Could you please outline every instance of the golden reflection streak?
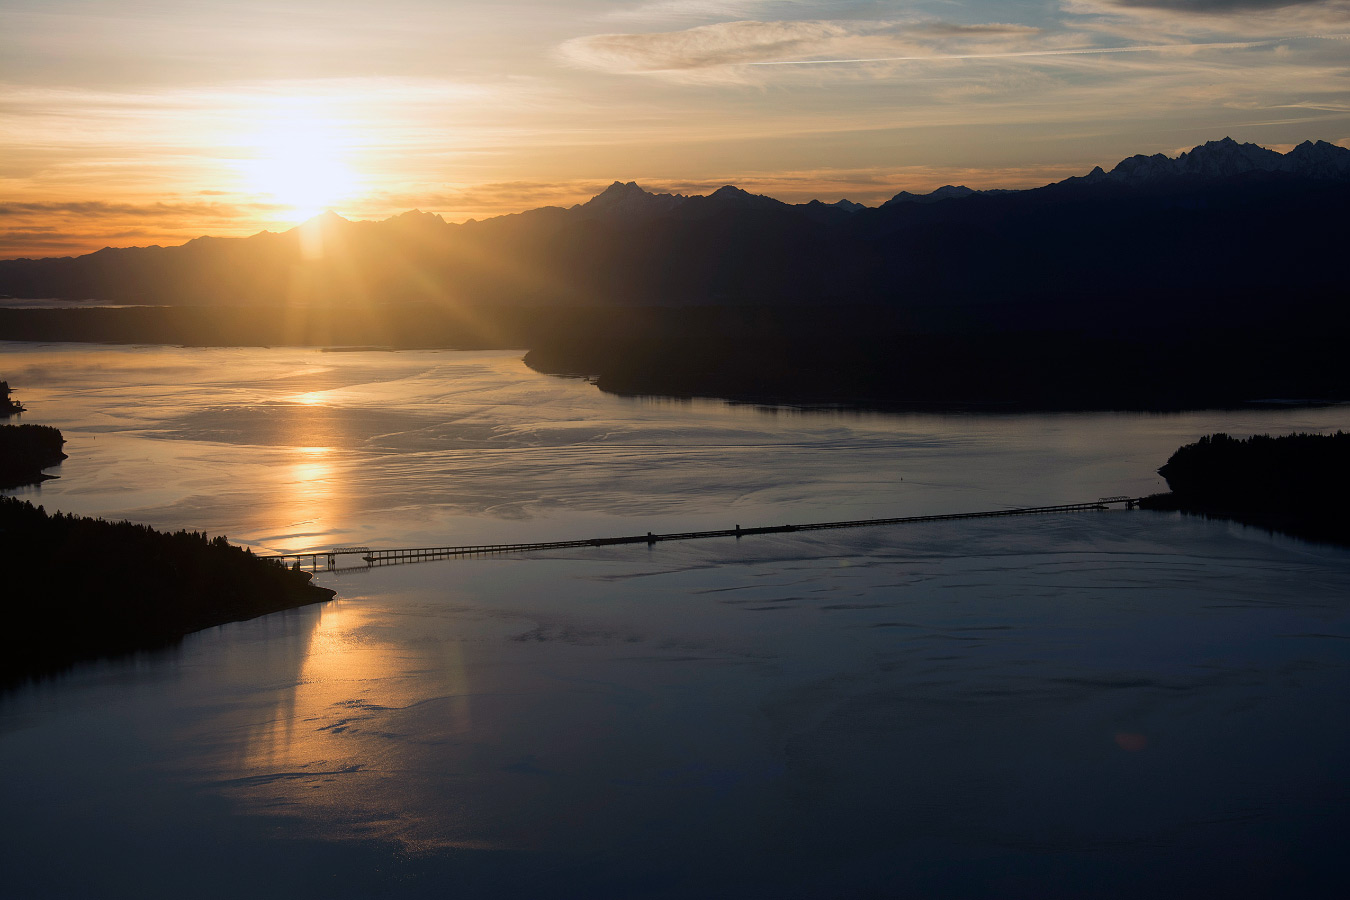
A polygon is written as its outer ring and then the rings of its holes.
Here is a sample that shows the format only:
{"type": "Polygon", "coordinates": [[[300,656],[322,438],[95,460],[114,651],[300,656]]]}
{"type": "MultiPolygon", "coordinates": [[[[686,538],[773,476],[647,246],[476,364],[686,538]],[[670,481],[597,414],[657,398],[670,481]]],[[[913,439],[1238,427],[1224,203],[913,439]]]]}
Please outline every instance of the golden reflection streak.
{"type": "Polygon", "coordinates": [[[326,549],[339,542],[338,536],[348,527],[351,505],[342,473],[343,455],[339,450],[344,438],[336,427],[340,421],[330,409],[331,394],[327,391],[309,391],[287,396],[286,424],[290,446],[281,464],[273,468],[275,481],[268,495],[272,501],[261,516],[278,530],[277,549],[287,551],[326,549]]]}
{"type": "Polygon", "coordinates": [[[299,448],[295,460],[280,469],[281,483],[275,492],[279,502],[270,515],[273,521],[296,533],[293,539],[307,546],[302,549],[331,546],[338,531],[347,506],[336,489],[337,469],[326,448],[317,448],[324,452],[313,452],[316,448],[299,448]]]}
{"type": "MultiPolygon", "coordinates": [[[[252,726],[232,767],[244,777],[234,782],[245,798],[274,808],[279,802],[316,821],[357,820],[384,832],[384,837],[410,843],[444,844],[445,838],[433,824],[419,821],[402,798],[399,773],[412,764],[403,756],[418,749],[405,746],[399,722],[404,710],[435,699],[442,704],[437,718],[439,739],[471,732],[469,677],[457,641],[436,645],[434,655],[422,657],[405,643],[396,643],[380,637],[389,624],[385,609],[368,601],[336,600],[326,603],[302,652],[293,689],[280,689],[270,719],[252,726]]],[[[451,845],[469,846],[461,840],[451,845]]]]}

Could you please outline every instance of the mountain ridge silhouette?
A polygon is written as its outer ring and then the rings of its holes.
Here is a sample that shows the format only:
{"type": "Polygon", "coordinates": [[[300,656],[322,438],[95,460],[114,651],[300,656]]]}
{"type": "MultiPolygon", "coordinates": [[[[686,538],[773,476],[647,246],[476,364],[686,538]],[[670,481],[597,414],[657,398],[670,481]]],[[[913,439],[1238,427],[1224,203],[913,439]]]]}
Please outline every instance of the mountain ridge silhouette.
{"type": "Polygon", "coordinates": [[[382,222],[351,221],[330,213],[288,231],[241,238],[200,238],[176,248],[109,249],[76,258],[0,261],[0,294],[164,305],[165,309],[0,310],[0,340],[97,340],[264,345],[529,348],[528,362],[541,370],[592,375],[608,390],[831,402],[980,402],[1167,407],[1237,402],[1254,397],[1350,397],[1350,378],[1336,362],[1350,330],[1344,247],[1350,244],[1350,149],[1309,141],[1284,154],[1225,139],[1201,145],[1176,158],[1134,156],[1115,166],[1022,192],[940,189],[924,203],[908,198],[874,207],[820,203],[789,204],[727,185],[707,195],[652,194],[633,182],[616,182],[587,202],[456,224],[415,210],[382,222]]]}
{"type": "Polygon", "coordinates": [[[1250,254],[1241,264],[1271,256],[1257,281],[1283,280],[1292,266],[1297,284],[1311,288],[1339,283],[1287,231],[1302,232],[1311,247],[1346,232],[1333,208],[1350,184],[1350,149],[1306,141],[1287,155],[1227,140],[1208,143],[1176,158],[1133,156],[1113,168],[1022,191],[981,191],[945,186],[927,195],[900,194],[878,207],[819,203],[789,204],[728,185],[706,195],[655,194],[619,181],[588,201],[451,225],[433,213],[412,211],[378,222],[348,220],[331,211],[289,230],[237,238],[201,237],[176,247],[106,248],[84,256],[0,261],[0,295],[167,305],[391,303],[409,301],[530,305],[614,304],[966,302],[972,295],[1069,295],[1068,284],[1120,266],[1120,253],[1130,258],[1125,280],[1101,286],[1113,294],[1159,284],[1245,288],[1250,279],[1226,263],[1236,250],[1250,254]]]}
{"type": "Polygon", "coordinates": [[[357,225],[411,225],[412,221],[423,227],[470,228],[517,217],[546,216],[582,212],[582,218],[619,218],[667,214],[688,203],[719,208],[796,209],[829,206],[845,213],[884,208],[905,203],[932,203],[992,194],[1023,195],[1060,186],[1086,183],[1117,182],[1135,186],[1175,185],[1174,179],[1213,181],[1254,172],[1291,175],[1301,178],[1332,181],[1350,180],[1350,150],[1324,141],[1306,140],[1285,154],[1249,143],[1241,144],[1228,137],[1202,144],[1173,158],[1160,154],[1127,156],[1108,172],[1098,166],[1083,176],[1075,176],[1037,188],[1015,189],[972,189],[963,185],[944,185],[922,195],[903,190],[874,208],[844,198],[829,204],[819,200],[793,204],[749,192],[729,183],[705,196],[649,192],[633,181],[616,181],[590,199],[567,208],[546,206],[463,223],[449,223],[437,214],[414,209],[379,220],[350,220],[330,209],[282,232],[262,231],[240,239],[204,235],[171,248],[158,245],[118,248],[108,247],[75,257],[19,258],[0,262],[76,259],[117,250],[169,250],[204,240],[253,240],[314,227],[315,223],[357,225]]]}

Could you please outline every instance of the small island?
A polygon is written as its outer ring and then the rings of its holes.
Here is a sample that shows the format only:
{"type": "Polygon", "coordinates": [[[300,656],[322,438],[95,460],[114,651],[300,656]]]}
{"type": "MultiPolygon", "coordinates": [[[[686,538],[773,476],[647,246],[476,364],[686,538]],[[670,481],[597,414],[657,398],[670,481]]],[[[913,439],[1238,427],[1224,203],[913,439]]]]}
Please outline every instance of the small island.
{"type": "Polygon", "coordinates": [[[6,573],[5,604],[8,624],[0,638],[0,686],[59,670],[78,661],[171,646],[193,631],[331,599],[335,592],[311,584],[311,575],[230,544],[225,537],[187,531],[164,533],[142,525],[54,513],[12,497],[0,497],[0,536],[10,560],[6,573]]]}
{"type": "Polygon", "coordinates": [[[1167,481],[1171,492],[1143,499],[1142,508],[1180,511],[1242,522],[1314,540],[1350,545],[1350,519],[1346,512],[1350,499],[1350,433],[1339,431],[1332,435],[1298,433],[1275,438],[1263,434],[1240,440],[1219,432],[1179,448],[1158,471],[1167,481]]]}

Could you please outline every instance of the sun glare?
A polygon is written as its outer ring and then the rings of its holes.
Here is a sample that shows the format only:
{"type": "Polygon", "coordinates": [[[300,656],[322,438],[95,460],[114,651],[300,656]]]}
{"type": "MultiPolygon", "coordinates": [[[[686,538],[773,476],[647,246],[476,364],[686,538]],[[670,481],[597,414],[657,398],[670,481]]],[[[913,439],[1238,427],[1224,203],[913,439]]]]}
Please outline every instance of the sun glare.
{"type": "Polygon", "coordinates": [[[358,186],[357,176],[344,159],[346,149],[334,125],[319,119],[301,117],[275,123],[251,136],[247,141],[250,157],[240,162],[245,189],[265,202],[276,203],[297,218],[307,218],[338,205],[353,194],[358,186]]]}

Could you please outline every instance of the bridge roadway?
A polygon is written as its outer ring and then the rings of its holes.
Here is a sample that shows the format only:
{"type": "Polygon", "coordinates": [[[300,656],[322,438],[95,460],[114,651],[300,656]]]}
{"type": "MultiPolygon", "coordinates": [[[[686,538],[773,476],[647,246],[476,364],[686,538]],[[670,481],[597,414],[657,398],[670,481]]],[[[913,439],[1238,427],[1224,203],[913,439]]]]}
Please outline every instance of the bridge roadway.
{"type": "Polygon", "coordinates": [[[743,528],[738,525],[731,529],[665,534],[652,534],[542,542],[378,549],[369,547],[335,547],[330,550],[280,554],[269,557],[283,563],[308,561],[317,572],[322,559],[328,572],[337,570],[337,557],[358,555],[365,565],[342,568],[357,569],[460,557],[629,544],[654,544],[658,542],[799,532],[945,521],[1102,510],[1118,504],[1133,510],[1140,498],[1120,497],[1101,498],[1097,501],[1036,507],[1024,507],[964,513],[927,515],[743,528]]]}

